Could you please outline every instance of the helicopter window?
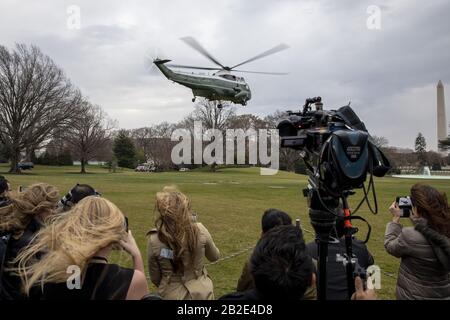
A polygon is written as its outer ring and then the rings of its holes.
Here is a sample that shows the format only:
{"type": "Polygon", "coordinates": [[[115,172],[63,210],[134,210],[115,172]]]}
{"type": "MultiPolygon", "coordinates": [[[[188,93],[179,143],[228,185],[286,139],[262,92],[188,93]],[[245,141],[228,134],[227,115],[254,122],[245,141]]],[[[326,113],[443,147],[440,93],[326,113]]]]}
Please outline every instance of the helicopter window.
{"type": "Polygon", "coordinates": [[[232,75],[226,74],[220,76],[228,80],[235,81],[236,79],[236,77],[232,75]]]}

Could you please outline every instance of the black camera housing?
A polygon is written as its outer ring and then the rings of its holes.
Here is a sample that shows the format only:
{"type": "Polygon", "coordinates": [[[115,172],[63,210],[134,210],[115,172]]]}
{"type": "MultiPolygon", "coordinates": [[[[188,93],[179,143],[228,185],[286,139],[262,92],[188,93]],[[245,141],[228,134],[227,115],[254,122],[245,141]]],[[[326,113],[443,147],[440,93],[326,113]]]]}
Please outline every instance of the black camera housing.
{"type": "Polygon", "coordinates": [[[385,176],[390,167],[389,162],[380,149],[373,144],[365,126],[350,106],[344,106],[337,110],[323,110],[320,97],[307,99],[303,111],[299,112],[288,111],[288,116],[277,124],[280,137],[281,147],[299,150],[307,168],[309,177],[315,181],[317,186],[331,196],[340,197],[343,193],[353,189],[362,187],[368,172],[379,177],[385,176]],[[316,103],[316,110],[311,110],[311,103],[316,103]]]}
{"type": "Polygon", "coordinates": [[[357,275],[365,280],[366,274],[358,265],[353,263],[352,242],[353,235],[359,230],[352,226],[350,220],[355,219],[366,221],[369,229],[365,243],[369,240],[371,227],[363,217],[351,215],[348,204],[347,197],[354,194],[353,189],[363,187],[364,197],[357,209],[365,199],[372,213],[377,213],[377,208],[373,176],[383,177],[390,168],[389,162],[380,149],[373,144],[365,126],[349,105],[342,107],[337,110],[323,110],[323,105],[320,97],[307,98],[302,111],[296,112],[288,111],[287,117],[279,122],[277,126],[279,131],[281,147],[298,150],[305,164],[308,175],[308,187],[302,191],[308,199],[309,215],[315,232],[319,255],[318,266],[318,297],[320,301],[326,299],[327,273],[327,261],[329,234],[336,224],[337,210],[341,201],[346,222],[345,233],[345,241],[347,261],[345,264],[346,268],[348,293],[349,299],[355,290],[354,285],[354,279],[357,275]],[[375,202],[375,211],[370,207],[367,193],[371,186],[375,202]],[[370,174],[369,189],[363,186],[369,172],[370,174]],[[311,104],[315,104],[315,110],[312,110],[311,104]]]}

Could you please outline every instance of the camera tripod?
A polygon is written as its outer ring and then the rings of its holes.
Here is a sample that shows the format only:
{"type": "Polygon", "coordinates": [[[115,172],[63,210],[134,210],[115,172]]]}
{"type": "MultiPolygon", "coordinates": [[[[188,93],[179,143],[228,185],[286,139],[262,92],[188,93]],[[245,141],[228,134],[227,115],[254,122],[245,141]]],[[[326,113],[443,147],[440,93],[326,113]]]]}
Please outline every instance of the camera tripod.
{"type": "Polygon", "coordinates": [[[330,211],[334,210],[335,212],[339,205],[339,200],[342,200],[342,207],[344,214],[344,231],[346,254],[341,259],[345,267],[347,278],[348,298],[350,299],[355,290],[354,280],[355,276],[359,276],[365,279],[365,273],[361,272],[357,260],[353,258],[352,240],[353,235],[359,230],[351,225],[351,219],[361,217],[351,217],[347,199],[350,191],[346,192],[342,195],[341,199],[323,195],[319,189],[312,186],[310,181],[308,188],[303,190],[304,194],[308,199],[310,220],[316,234],[316,241],[318,245],[318,300],[326,300],[327,294],[327,272],[328,246],[330,239],[330,234],[336,224],[337,214],[330,211]]]}

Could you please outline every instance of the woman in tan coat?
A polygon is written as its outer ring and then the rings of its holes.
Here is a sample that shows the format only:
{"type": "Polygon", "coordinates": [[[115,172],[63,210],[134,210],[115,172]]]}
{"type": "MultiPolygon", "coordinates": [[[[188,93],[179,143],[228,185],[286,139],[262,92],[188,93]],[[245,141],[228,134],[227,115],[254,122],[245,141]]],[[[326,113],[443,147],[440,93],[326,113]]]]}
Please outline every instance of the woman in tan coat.
{"type": "Polygon", "coordinates": [[[182,193],[174,187],[165,187],[162,192],[158,192],[156,196],[156,210],[158,214],[155,224],[156,228],[149,232],[148,251],[148,260],[150,277],[153,284],[158,287],[158,293],[163,299],[180,300],[199,300],[214,299],[213,284],[203,263],[204,255],[210,261],[215,261],[219,259],[219,252],[209,232],[202,224],[195,221],[195,216],[191,210],[189,199],[182,193]]]}

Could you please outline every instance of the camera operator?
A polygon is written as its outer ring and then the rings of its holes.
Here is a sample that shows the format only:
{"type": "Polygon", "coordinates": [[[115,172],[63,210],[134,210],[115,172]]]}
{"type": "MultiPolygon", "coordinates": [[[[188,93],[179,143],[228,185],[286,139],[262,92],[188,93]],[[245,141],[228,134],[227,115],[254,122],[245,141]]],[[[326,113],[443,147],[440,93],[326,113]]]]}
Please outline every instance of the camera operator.
{"type": "Polygon", "coordinates": [[[19,277],[14,274],[9,269],[16,266],[13,262],[20,250],[28,246],[31,240],[34,236],[44,224],[49,216],[55,213],[54,209],[59,197],[58,190],[53,186],[43,183],[38,183],[30,186],[25,192],[19,193],[12,193],[9,198],[10,205],[0,208],[0,233],[1,237],[0,242],[0,299],[4,300],[25,298],[21,292],[21,282],[19,277]]]}
{"type": "Polygon", "coordinates": [[[19,254],[16,260],[18,265],[17,269],[23,281],[25,292],[29,294],[33,291],[41,291],[41,300],[139,300],[149,292],[144,271],[144,265],[140,252],[128,226],[127,219],[116,205],[106,199],[100,197],[90,196],[80,201],[68,214],[56,215],[51,224],[40,230],[29,246],[19,254]],[[131,269],[121,267],[108,261],[111,250],[122,248],[132,256],[134,267],[131,269]],[[33,259],[39,252],[43,252],[39,260],[33,259]]]}
{"type": "MultiPolygon", "coordinates": [[[[265,236],[263,235],[275,227],[282,225],[292,225],[292,220],[290,216],[286,213],[280,210],[276,209],[269,209],[264,212],[262,217],[261,222],[262,231],[261,236],[265,236]]],[[[243,268],[242,272],[237,285],[237,291],[240,292],[246,291],[254,288],[254,281],[250,269],[251,263],[249,259],[245,264],[243,268]]],[[[316,300],[316,290],[315,286],[310,286],[302,299],[311,300],[316,300]]]]}
{"type": "Polygon", "coordinates": [[[57,209],[58,213],[69,211],[72,207],[84,198],[88,196],[93,196],[100,195],[93,187],[87,184],[76,184],[58,203],[58,207],[57,209]]]}
{"type": "MultiPolygon", "coordinates": [[[[348,287],[346,269],[342,261],[339,261],[339,256],[342,257],[346,254],[345,239],[345,224],[344,219],[340,218],[337,218],[335,227],[330,235],[330,240],[328,244],[327,275],[327,300],[344,300],[348,299],[348,287]]],[[[352,240],[352,248],[353,254],[357,261],[360,267],[366,270],[369,266],[374,264],[374,259],[363,242],[353,237],[352,240]]],[[[306,245],[308,253],[313,259],[318,259],[318,249],[316,241],[312,241],[306,245]]],[[[343,217],[343,213],[340,215],[343,217]]]]}
{"type": "Polygon", "coordinates": [[[196,221],[196,214],[191,210],[190,200],[181,192],[173,187],[166,187],[156,194],[156,210],[158,214],[155,223],[155,228],[149,232],[148,251],[148,262],[150,277],[153,284],[158,287],[158,293],[163,299],[180,300],[210,300],[214,299],[212,279],[208,276],[203,260],[204,255],[210,261],[215,261],[219,259],[220,254],[209,232],[203,224],[196,221]]]}
{"type": "Polygon", "coordinates": [[[397,299],[407,300],[424,299],[450,299],[450,213],[446,195],[430,186],[419,184],[415,184],[411,189],[410,198],[412,207],[410,217],[413,223],[414,227],[403,227],[400,223],[400,218],[405,214],[396,201],[390,206],[389,210],[393,216],[393,221],[387,224],[384,244],[388,253],[401,259],[396,291],[397,299]]]}
{"type": "Polygon", "coordinates": [[[8,205],[10,202],[8,198],[7,193],[9,192],[10,188],[8,180],[3,176],[0,175],[0,208],[8,205]]]}

